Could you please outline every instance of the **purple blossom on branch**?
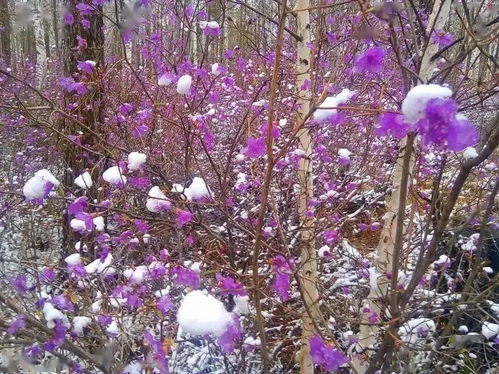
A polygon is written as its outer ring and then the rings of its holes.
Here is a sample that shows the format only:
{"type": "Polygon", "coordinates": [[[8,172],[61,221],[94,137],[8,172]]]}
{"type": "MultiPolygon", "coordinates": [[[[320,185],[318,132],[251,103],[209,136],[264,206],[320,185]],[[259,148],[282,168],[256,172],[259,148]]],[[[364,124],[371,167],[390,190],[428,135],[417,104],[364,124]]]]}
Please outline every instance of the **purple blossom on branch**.
{"type": "Polygon", "coordinates": [[[172,274],[176,276],[174,281],[178,284],[196,289],[199,288],[201,280],[199,274],[193,270],[185,268],[181,266],[177,266],[172,269],[172,274]]]}
{"type": "Polygon", "coordinates": [[[251,158],[257,158],[265,154],[266,152],[266,144],[264,136],[259,138],[248,138],[247,141],[247,145],[246,149],[244,153],[247,156],[251,158]]]}
{"type": "Polygon", "coordinates": [[[348,362],[348,359],[339,351],[332,346],[325,343],[320,336],[315,336],[309,339],[310,351],[314,364],[319,366],[328,371],[332,371],[336,370],[341,366],[348,362]]]}
{"type": "Polygon", "coordinates": [[[25,328],[26,324],[26,317],[23,315],[18,315],[9,325],[8,329],[6,331],[7,333],[12,335],[16,333],[19,329],[25,328]]]}
{"type": "Polygon", "coordinates": [[[219,282],[219,286],[221,290],[221,293],[234,295],[243,296],[247,295],[247,291],[245,289],[243,285],[235,281],[233,278],[229,277],[224,277],[224,276],[220,274],[216,274],[216,278],[219,282]]]}
{"type": "Polygon", "coordinates": [[[361,55],[356,59],[355,66],[355,70],[360,73],[367,72],[379,73],[382,71],[384,58],[386,55],[386,51],[380,47],[375,47],[368,49],[361,55]]]}
{"type": "Polygon", "coordinates": [[[192,220],[192,216],[194,216],[189,211],[179,210],[177,213],[177,218],[176,220],[177,228],[181,228],[187,224],[192,220]]]}

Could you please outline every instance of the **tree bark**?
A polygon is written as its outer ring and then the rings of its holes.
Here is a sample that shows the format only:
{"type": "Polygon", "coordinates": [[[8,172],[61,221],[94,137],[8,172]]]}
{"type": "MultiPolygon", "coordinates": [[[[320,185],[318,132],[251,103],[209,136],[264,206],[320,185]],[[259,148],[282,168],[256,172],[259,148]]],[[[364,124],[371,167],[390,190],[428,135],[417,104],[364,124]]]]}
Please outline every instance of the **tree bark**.
{"type": "Polygon", "coordinates": [[[11,35],[12,29],[10,16],[8,4],[8,0],[0,0],[0,26],[1,30],[0,35],[0,49],[1,55],[5,63],[9,66],[11,65],[12,52],[11,47],[11,35]]]}
{"type": "MultiPolygon", "coordinates": [[[[96,64],[95,69],[101,69],[104,62],[104,39],[102,6],[98,6],[87,18],[91,25],[87,30],[82,26],[80,17],[76,7],[78,0],[67,0],[67,8],[74,16],[74,24],[64,26],[62,44],[65,76],[77,76],[77,61],[93,60],[96,64]],[[79,45],[78,36],[85,40],[84,45],[79,45]]],[[[81,98],[85,105],[79,106],[78,119],[96,134],[102,133],[100,126],[103,122],[103,87],[96,83],[87,94],[81,98]]],[[[78,157],[77,152],[72,146],[62,150],[67,166],[64,181],[65,185],[71,185],[78,172],[88,167],[86,159],[78,157]]],[[[63,248],[71,248],[75,239],[69,224],[69,217],[65,213],[63,228],[63,248]]],[[[82,143],[91,148],[97,147],[100,141],[91,134],[83,134],[82,143]]],[[[62,120],[60,125],[66,134],[74,133],[74,124],[67,120],[62,120]]]]}
{"type": "MultiPolygon", "coordinates": [[[[309,129],[305,125],[297,134],[300,148],[305,153],[300,161],[298,173],[300,189],[298,203],[298,208],[301,230],[300,236],[301,254],[301,268],[299,273],[300,285],[305,309],[302,315],[302,326],[301,349],[299,357],[300,365],[300,373],[305,374],[314,374],[314,366],[310,353],[309,339],[317,333],[314,323],[319,317],[318,301],[319,297],[316,284],[317,276],[317,264],[315,252],[314,227],[314,219],[306,214],[309,202],[313,195],[313,166],[312,159],[313,143],[309,129]]],[[[301,37],[301,41],[297,41],[297,60],[296,65],[297,77],[296,81],[298,112],[297,123],[301,123],[310,110],[311,93],[305,82],[310,82],[310,70],[311,52],[307,45],[310,41],[310,20],[309,11],[301,11],[296,13],[297,27],[297,32],[301,37]]],[[[310,7],[310,0],[297,0],[296,9],[303,9],[310,7]]]]}
{"type": "Polygon", "coordinates": [[[42,0],[33,0],[33,11],[34,15],[33,20],[33,25],[35,37],[36,61],[37,62],[36,75],[36,83],[38,88],[41,88],[43,84],[43,80],[46,73],[47,61],[47,53],[45,35],[44,27],[44,23],[42,17],[42,9],[43,5],[42,0]]]}

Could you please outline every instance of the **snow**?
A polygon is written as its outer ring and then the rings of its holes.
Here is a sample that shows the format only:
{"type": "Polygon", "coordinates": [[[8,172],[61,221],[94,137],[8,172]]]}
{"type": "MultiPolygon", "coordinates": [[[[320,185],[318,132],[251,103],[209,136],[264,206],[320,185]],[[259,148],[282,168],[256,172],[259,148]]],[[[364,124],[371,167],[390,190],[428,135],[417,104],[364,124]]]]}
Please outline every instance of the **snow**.
{"type": "Polygon", "coordinates": [[[87,189],[91,187],[92,187],[93,183],[90,173],[87,171],[77,177],[74,181],[75,184],[79,187],[83,189],[87,189]]]}
{"type": "Polygon", "coordinates": [[[58,187],[60,183],[47,169],[41,169],[35,173],[35,175],[26,182],[23,188],[23,193],[26,199],[26,200],[43,199],[46,195],[46,187],[47,183],[51,183],[54,187],[58,187]]]}
{"type": "Polygon", "coordinates": [[[88,274],[97,273],[103,273],[111,264],[113,260],[113,257],[111,253],[108,253],[108,254],[102,263],[100,257],[93,261],[89,264],[85,266],[85,269],[88,274]]]}
{"type": "Polygon", "coordinates": [[[47,322],[47,327],[51,329],[55,327],[55,322],[56,320],[60,320],[66,327],[70,327],[69,321],[66,315],[57,309],[50,303],[46,302],[43,307],[43,311],[44,317],[47,322]]]}
{"type": "Polygon", "coordinates": [[[78,232],[82,232],[86,231],[86,225],[84,221],[74,218],[70,221],[70,225],[73,230],[78,232]]]}
{"type": "Polygon", "coordinates": [[[200,21],[200,28],[203,29],[207,28],[214,29],[219,29],[220,27],[218,23],[219,22],[213,21],[200,21]]]}
{"type": "Polygon", "coordinates": [[[485,273],[489,274],[493,274],[494,272],[494,270],[490,267],[484,267],[482,268],[485,273]]]}
{"type": "Polygon", "coordinates": [[[459,325],[458,332],[459,332],[463,334],[469,333],[468,332],[469,330],[467,326],[465,325],[461,325],[460,327],[459,325]]]}
{"type": "Polygon", "coordinates": [[[106,332],[112,335],[116,335],[115,336],[119,334],[119,329],[116,320],[113,319],[112,321],[106,329],[106,332]]]}
{"type": "Polygon", "coordinates": [[[99,231],[104,231],[105,226],[104,222],[104,218],[102,216],[98,216],[98,217],[93,218],[93,222],[96,227],[96,230],[99,231]]]}
{"type": "Polygon", "coordinates": [[[320,248],[319,247],[318,253],[319,257],[324,258],[329,257],[331,254],[331,248],[329,246],[325,245],[320,248]]]}
{"type": "Polygon", "coordinates": [[[249,296],[235,296],[234,299],[235,304],[235,308],[234,311],[242,315],[246,315],[250,314],[249,296]]]}
{"type": "Polygon", "coordinates": [[[191,88],[192,82],[192,78],[191,76],[186,74],[180,77],[177,83],[177,92],[182,95],[184,95],[188,94],[191,88]]]}
{"type": "Polygon", "coordinates": [[[123,174],[123,172],[119,166],[113,166],[104,171],[103,175],[102,175],[104,180],[109,183],[115,185],[122,185],[126,184],[127,179],[126,178],[123,174]]]}
{"type": "Polygon", "coordinates": [[[174,76],[170,73],[164,73],[159,77],[157,82],[159,86],[166,86],[170,85],[173,81],[174,76]]]}
{"type": "Polygon", "coordinates": [[[328,108],[333,108],[337,107],[341,104],[344,104],[354,96],[356,92],[345,88],[339,94],[335,96],[327,97],[315,112],[314,115],[314,119],[317,121],[323,121],[328,119],[337,113],[337,109],[325,109],[328,108]]]}
{"type": "Polygon", "coordinates": [[[73,266],[81,264],[82,262],[80,254],[77,253],[67,256],[64,261],[70,266],[73,266]]]}
{"type": "Polygon", "coordinates": [[[474,147],[468,147],[463,151],[463,155],[464,159],[472,159],[477,157],[478,155],[478,153],[474,147]]]}
{"type": "Polygon", "coordinates": [[[191,184],[186,188],[179,184],[173,184],[172,192],[182,193],[188,201],[196,201],[204,199],[209,199],[211,195],[211,191],[202,178],[198,177],[194,177],[191,184]]]}
{"type": "Polygon", "coordinates": [[[484,322],[482,326],[481,333],[486,339],[490,339],[498,335],[499,335],[499,324],[497,324],[489,322],[484,322]]]}
{"type": "Polygon", "coordinates": [[[148,193],[148,198],[146,202],[146,207],[150,212],[157,213],[170,209],[172,206],[172,204],[158,186],[153,186],[148,193]]]}
{"type": "Polygon", "coordinates": [[[349,158],[349,156],[353,153],[347,149],[343,148],[342,148],[338,150],[338,155],[342,158],[349,158]]]}
{"type": "Polygon", "coordinates": [[[220,65],[217,63],[215,63],[211,65],[211,70],[212,74],[216,75],[217,76],[221,74],[222,72],[221,68],[220,70],[220,65]]]}
{"type": "Polygon", "coordinates": [[[435,261],[435,265],[436,264],[440,266],[444,266],[450,264],[451,261],[450,260],[448,256],[444,255],[440,255],[438,260],[435,261]]]}
{"type": "Polygon", "coordinates": [[[268,100],[264,99],[260,99],[262,100],[257,101],[252,104],[252,106],[259,107],[264,107],[268,102],[268,100]]]}
{"type": "Polygon", "coordinates": [[[121,372],[121,374],[142,374],[142,367],[143,369],[142,363],[138,361],[134,361],[126,365],[121,372]]]}
{"type": "Polygon", "coordinates": [[[420,332],[426,331],[430,333],[435,332],[436,328],[434,321],[430,319],[424,318],[416,318],[411,320],[410,320],[400,327],[398,332],[402,340],[407,343],[411,344],[415,344],[420,338],[420,332]]]}
{"type": "Polygon", "coordinates": [[[83,333],[83,329],[88,326],[91,322],[91,318],[84,316],[78,316],[74,317],[72,322],[73,324],[73,331],[80,337],[83,333]]]}
{"type": "Polygon", "coordinates": [[[452,90],[446,87],[435,84],[428,84],[426,85],[420,85],[411,89],[402,103],[402,112],[404,116],[404,120],[406,123],[413,124],[423,117],[427,102],[433,99],[441,98],[440,99],[452,97],[452,90]]]}
{"type": "Polygon", "coordinates": [[[135,171],[140,170],[145,163],[147,158],[146,154],[138,152],[131,152],[128,156],[128,169],[131,171],[135,171]]]}
{"type": "Polygon", "coordinates": [[[232,315],[225,308],[222,302],[210,295],[208,295],[199,290],[195,290],[187,294],[182,301],[177,314],[177,320],[183,330],[189,334],[198,335],[203,335],[212,334],[219,337],[225,332],[227,328],[232,322],[232,315]]]}
{"type": "Polygon", "coordinates": [[[140,265],[133,269],[130,268],[125,270],[123,274],[128,279],[131,284],[139,284],[143,282],[145,278],[148,273],[148,267],[144,265],[140,265]]]}

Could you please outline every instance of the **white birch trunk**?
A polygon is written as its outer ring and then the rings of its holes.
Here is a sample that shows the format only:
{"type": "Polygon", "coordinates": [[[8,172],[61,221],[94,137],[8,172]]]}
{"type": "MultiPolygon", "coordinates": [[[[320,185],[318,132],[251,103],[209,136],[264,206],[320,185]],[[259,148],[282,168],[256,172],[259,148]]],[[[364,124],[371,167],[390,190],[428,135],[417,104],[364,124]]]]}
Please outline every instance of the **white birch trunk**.
{"type": "MultiPolygon", "coordinates": [[[[299,354],[300,370],[301,374],[314,374],[314,367],[310,354],[309,339],[317,333],[313,321],[317,321],[319,316],[318,303],[319,296],[316,284],[317,276],[317,264],[314,241],[314,224],[313,217],[307,217],[306,212],[309,201],[313,195],[313,169],[312,158],[313,144],[309,130],[304,127],[298,132],[299,148],[305,153],[300,161],[298,173],[300,188],[298,207],[300,222],[302,229],[300,238],[301,250],[301,269],[299,275],[305,310],[302,316],[302,333],[301,350],[299,354]]],[[[301,122],[310,109],[311,93],[309,89],[302,89],[304,82],[310,79],[310,69],[311,53],[306,44],[310,42],[309,11],[296,12],[297,32],[303,39],[297,42],[297,73],[296,86],[298,98],[297,102],[300,106],[298,113],[297,123],[301,122]]],[[[310,0],[296,0],[296,9],[302,9],[310,6],[310,0]]]]}
{"type": "Polygon", "coordinates": [[[44,79],[46,72],[47,62],[47,58],[45,40],[44,24],[42,16],[43,6],[43,0],[35,0],[32,2],[33,6],[33,24],[35,37],[36,49],[36,57],[37,65],[36,76],[36,80],[38,88],[42,87],[44,79]]]}
{"type": "MultiPolygon", "coordinates": [[[[399,154],[396,162],[392,185],[392,193],[387,206],[387,211],[384,217],[384,223],[376,254],[375,265],[377,279],[376,283],[377,287],[371,287],[370,293],[364,304],[368,305],[370,310],[381,316],[383,312],[376,300],[386,296],[389,291],[389,281],[384,274],[393,270],[393,259],[394,243],[397,230],[397,213],[399,209],[401,191],[401,183],[403,172],[403,161],[407,152],[411,152],[411,161],[409,167],[409,183],[412,179],[412,174],[416,160],[413,147],[407,148],[407,136],[399,144],[399,154]]],[[[429,19],[427,31],[429,38],[428,44],[422,55],[419,76],[421,81],[425,83],[430,79],[435,68],[436,61],[430,61],[432,56],[438,51],[438,45],[432,42],[430,34],[431,30],[442,30],[448,20],[451,4],[451,0],[436,0],[429,19]]],[[[379,330],[378,326],[361,325],[359,333],[359,346],[364,349],[374,346],[379,330]]],[[[363,362],[357,358],[353,358],[353,364],[359,374],[365,373],[368,362],[363,362]]],[[[366,314],[362,318],[362,323],[368,323],[366,314]]],[[[404,226],[403,232],[407,231],[404,226]]]]}

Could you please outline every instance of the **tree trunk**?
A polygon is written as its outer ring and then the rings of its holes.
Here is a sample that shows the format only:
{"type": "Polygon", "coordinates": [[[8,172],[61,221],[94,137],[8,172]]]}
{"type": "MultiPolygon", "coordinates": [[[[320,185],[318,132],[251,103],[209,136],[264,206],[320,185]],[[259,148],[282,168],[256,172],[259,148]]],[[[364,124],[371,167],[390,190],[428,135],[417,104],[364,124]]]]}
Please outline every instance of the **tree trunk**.
{"type": "MultiPolygon", "coordinates": [[[[305,310],[302,316],[302,328],[301,349],[299,357],[300,365],[300,373],[305,374],[314,374],[314,366],[310,353],[309,339],[317,333],[314,323],[319,318],[318,301],[319,297],[316,285],[317,275],[317,265],[315,252],[314,229],[313,217],[307,216],[308,204],[313,195],[313,181],[312,177],[313,169],[312,158],[313,144],[309,129],[304,126],[298,133],[299,147],[304,153],[300,161],[298,173],[299,178],[300,192],[298,202],[298,210],[300,222],[302,229],[300,237],[301,253],[301,267],[299,275],[300,283],[305,310]]],[[[306,86],[305,81],[310,81],[310,67],[311,53],[307,45],[310,41],[310,22],[309,11],[301,11],[296,13],[297,25],[297,32],[303,40],[297,42],[297,63],[296,67],[297,73],[296,86],[298,99],[297,104],[299,105],[297,123],[301,123],[310,109],[311,91],[306,86]]],[[[297,0],[296,9],[306,8],[310,6],[310,0],[297,0]]]]}
{"type": "MultiPolygon", "coordinates": [[[[101,6],[89,16],[85,17],[89,20],[91,26],[87,29],[83,28],[79,14],[76,10],[76,5],[80,2],[76,0],[68,0],[67,9],[73,13],[75,19],[73,25],[66,25],[63,30],[63,38],[62,42],[64,62],[64,76],[74,76],[78,71],[76,62],[90,60],[96,62],[96,69],[101,69],[104,62],[104,40],[102,8],[101,6]],[[84,45],[79,45],[77,35],[85,40],[84,45]]],[[[102,133],[101,125],[103,121],[103,89],[99,84],[95,84],[87,94],[79,100],[83,102],[79,107],[78,118],[95,133],[102,133]]],[[[67,165],[64,183],[70,186],[78,173],[88,166],[87,159],[77,157],[77,150],[72,145],[62,150],[67,165]]],[[[71,248],[74,243],[73,233],[69,225],[69,216],[65,213],[63,228],[63,242],[64,248],[71,248]]],[[[82,137],[82,143],[90,148],[98,147],[100,141],[91,134],[84,133],[82,137]]],[[[62,120],[60,126],[65,133],[71,134],[75,133],[74,123],[67,120],[62,120]]]]}
{"type": "Polygon", "coordinates": [[[35,37],[36,61],[37,62],[36,73],[36,83],[39,89],[42,87],[44,78],[46,73],[47,61],[47,55],[45,35],[44,27],[44,23],[42,17],[42,9],[43,5],[42,0],[33,0],[33,11],[34,15],[33,20],[33,25],[35,37]]]}
{"type": "Polygon", "coordinates": [[[8,0],[0,0],[0,25],[1,29],[0,36],[0,54],[6,64],[9,66],[11,65],[12,52],[11,47],[11,34],[12,30],[10,17],[8,4],[8,0]]]}
{"type": "MultiPolygon", "coordinates": [[[[387,306],[386,302],[391,291],[389,287],[390,282],[385,275],[396,267],[400,267],[400,261],[394,262],[394,258],[400,258],[401,253],[395,253],[395,239],[400,229],[405,235],[406,227],[399,227],[398,213],[403,203],[405,210],[406,198],[400,199],[407,194],[408,184],[403,188],[403,179],[408,176],[410,182],[412,179],[412,175],[416,160],[414,142],[408,142],[408,137],[404,137],[399,144],[399,154],[396,162],[392,185],[392,193],[388,203],[375,261],[375,272],[371,276],[376,278],[375,287],[371,287],[370,293],[364,305],[367,304],[370,310],[383,316],[387,306]],[[410,152],[410,162],[404,166],[404,160],[410,152]]],[[[428,41],[422,56],[419,72],[419,79],[425,83],[431,78],[436,61],[431,62],[431,58],[438,50],[438,46],[432,41],[431,34],[432,30],[442,30],[448,20],[451,2],[450,0],[436,0],[430,16],[427,28],[428,41]]],[[[375,344],[379,326],[369,326],[367,316],[363,314],[362,321],[365,325],[361,325],[359,335],[359,345],[364,349],[371,347],[375,344]]],[[[362,362],[354,357],[353,362],[359,374],[364,373],[367,368],[367,362],[362,362]]]]}

